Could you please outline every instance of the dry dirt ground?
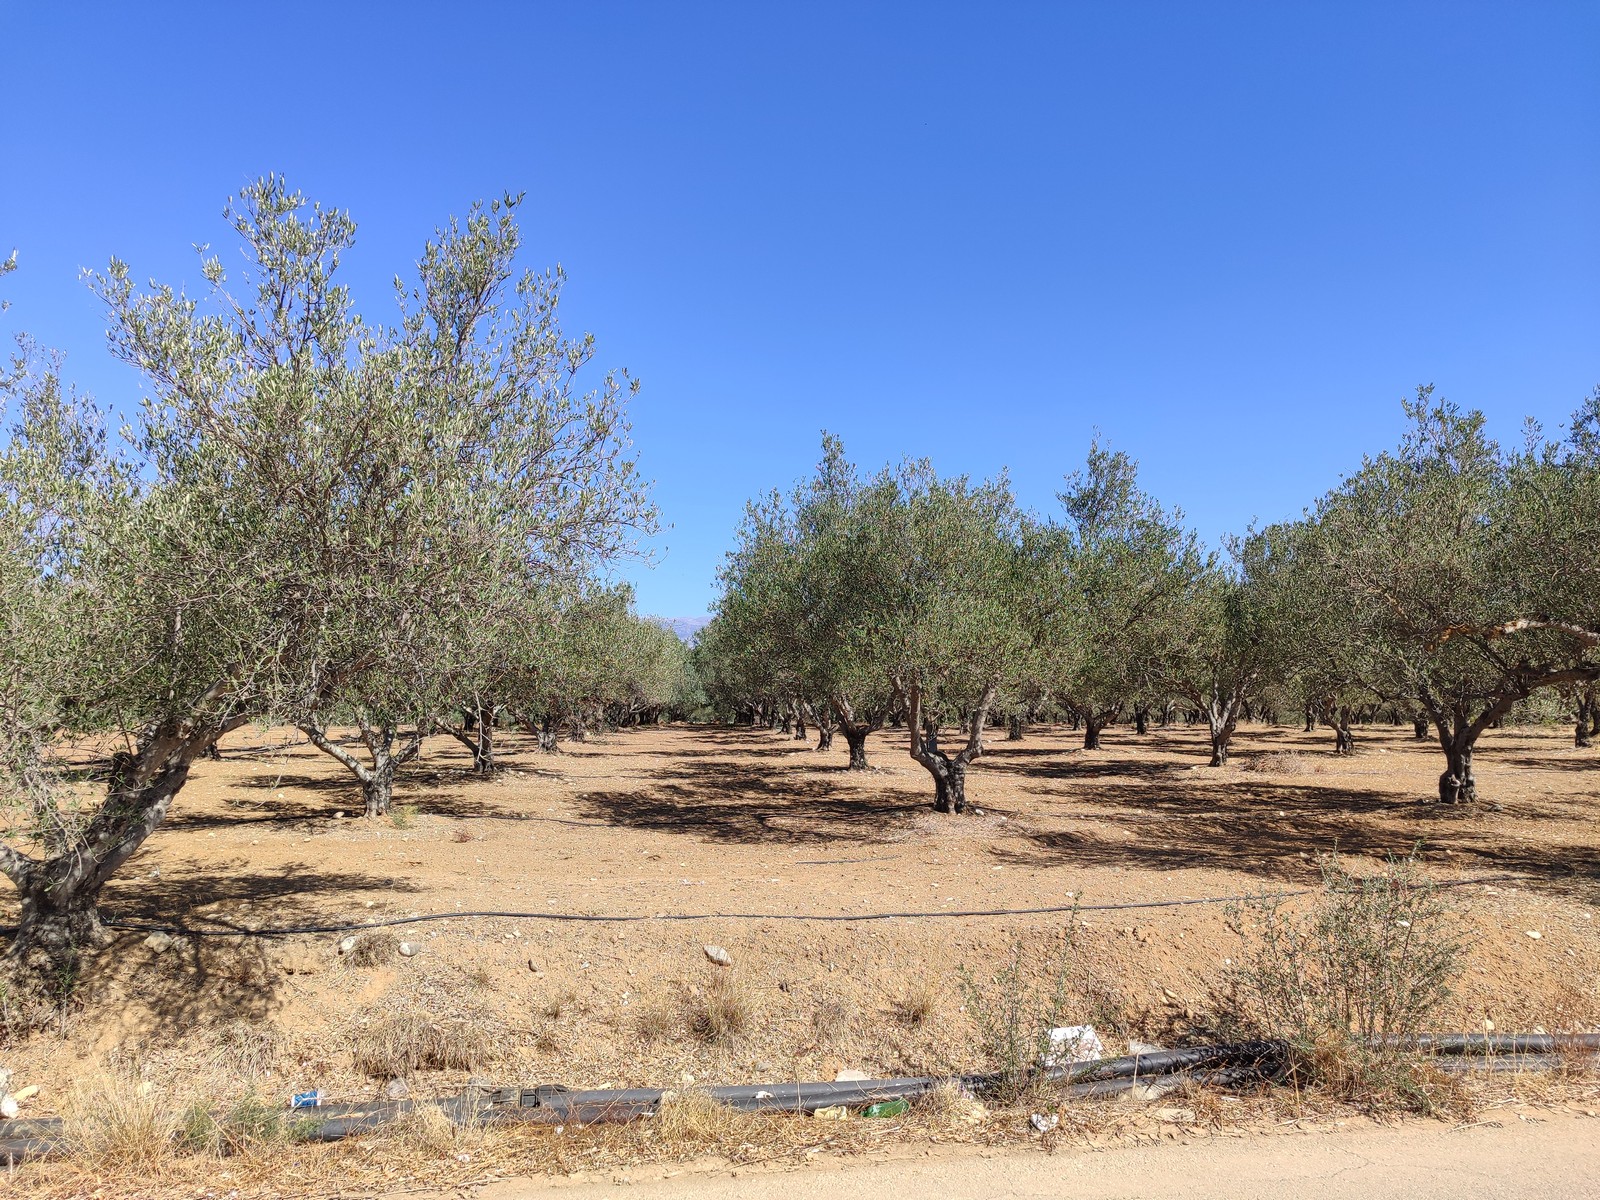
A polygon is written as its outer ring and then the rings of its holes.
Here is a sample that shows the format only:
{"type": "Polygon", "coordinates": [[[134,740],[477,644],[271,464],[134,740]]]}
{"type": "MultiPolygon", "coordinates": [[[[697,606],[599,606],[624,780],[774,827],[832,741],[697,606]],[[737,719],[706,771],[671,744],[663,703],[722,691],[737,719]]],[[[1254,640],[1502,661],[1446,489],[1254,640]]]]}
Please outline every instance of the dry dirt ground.
{"type": "MultiPolygon", "coordinates": [[[[1470,950],[1457,995],[1439,1023],[1458,1029],[1594,1028],[1600,1020],[1600,751],[1575,751],[1564,729],[1491,732],[1477,759],[1484,806],[1460,816],[1418,802],[1434,790],[1442,756],[1405,729],[1360,729],[1355,756],[1335,758],[1328,735],[1267,726],[1242,729],[1233,765],[1209,769],[1201,730],[1107,731],[1104,750],[1084,753],[1070,730],[1033,730],[1019,743],[994,735],[968,782],[975,813],[956,819],[930,813],[928,779],[889,730],[870,739],[873,771],[848,773],[842,737],[830,753],[765,730],[671,727],[618,733],[542,755],[531,738],[502,734],[502,773],[475,780],[457,743],[437,737],[398,788],[396,821],[363,821],[352,778],[289,730],[242,730],[225,741],[223,761],[200,763],[166,825],[129,864],[105,900],[113,918],[191,931],[163,953],[129,931],[87,967],[61,1037],[39,1036],[5,1050],[4,1064],[44,1088],[30,1112],[54,1112],[68,1084],[113,1064],[179,1099],[203,1091],[254,1091],[274,1100],[317,1087],[334,1098],[374,1096],[390,1076],[355,1057],[357,1044],[393,1013],[414,1014],[475,1045],[476,1073],[502,1083],[625,1086],[829,1078],[845,1066],[882,1076],[980,1067],[959,973],[986,979],[1019,942],[1030,968],[1044,969],[1071,935],[1079,1013],[1105,1032],[1112,1053],[1129,1036],[1155,1041],[1201,1026],[1239,942],[1223,906],[1095,908],[1301,888],[1317,881],[1317,857],[1336,849],[1358,871],[1414,849],[1438,881],[1514,876],[1445,892],[1470,950]],[[453,917],[395,928],[418,952],[405,958],[384,943],[364,966],[337,954],[338,934],[244,937],[245,931],[482,910],[538,913],[527,917],[453,917]],[[708,999],[733,1007],[744,1025],[717,1041],[704,1036],[708,999]],[[1082,912],[988,917],[940,914],[1077,904],[1082,912]],[[705,945],[725,946],[734,966],[712,967],[705,945]],[[580,915],[652,918],[619,922],[563,920],[580,915]]],[[[465,1068],[412,1075],[413,1095],[458,1090],[465,1068]]]]}
{"type": "Polygon", "coordinates": [[[1098,1151],[1069,1149],[1046,1155],[1031,1150],[943,1154],[924,1149],[871,1163],[846,1162],[804,1172],[760,1170],[713,1174],[670,1170],[637,1172],[605,1182],[540,1179],[499,1181],[480,1190],[480,1200],[604,1200],[625,1195],[630,1200],[771,1200],[849,1200],[866,1195],[878,1200],[1041,1200],[1055,1197],[1096,1200],[1280,1200],[1289,1186],[1298,1200],[1456,1200],[1465,1196],[1503,1200],[1580,1200],[1600,1196],[1600,1135],[1595,1120],[1574,1115],[1501,1116],[1470,1128],[1415,1124],[1391,1129],[1304,1130],[1312,1136],[1188,1139],[1180,1145],[1140,1146],[1098,1151]]]}

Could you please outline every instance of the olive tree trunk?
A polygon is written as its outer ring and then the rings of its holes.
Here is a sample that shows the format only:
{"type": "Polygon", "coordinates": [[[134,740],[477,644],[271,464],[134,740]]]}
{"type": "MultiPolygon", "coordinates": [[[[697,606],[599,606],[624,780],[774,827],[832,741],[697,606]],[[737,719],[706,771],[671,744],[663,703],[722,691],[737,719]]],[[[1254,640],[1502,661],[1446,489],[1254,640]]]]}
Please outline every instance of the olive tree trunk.
{"type": "MultiPolygon", "coordinates": [[[[103,803],[83,828],[72,828],[54,807],[40,807],[44,857],[37,858],[0,843],[0,869],[18,889],[18,922],[5,956],[6,971],[19,986],[54,985],[58,992],[69,983],[82,950],[100,947],[108,940],[97,905],[105,885],[163,822],[176,795],[187,781],[192,764],[218,737],[245,722],[241,715],[202,723],[171,720],[144,736],[135,750],[113,754],[103,803]]],[[[222,684],[202,696],[204,705],[220,699],[222,684]]]]}
{"type": "Polygon", "coordinates": [[[371,723],[363,713],[357,715],[358,728],[371,760],[369,766],[328,737],[324,728],[318,722],[309,720],[299,725],[313,745],[346,767],[358,780],[363,798],[364,814],[368,819],[387,816],[391,810],[394,781],[398,767],[414,758],[419,753],[422,737],[422,725],[396,750],[396,730],[386,722],[371,723]]]}
{"type": "Polygon", "coordinates": [[[1440,705],[1425,696],[1424,701],[1446,758],[1446,768],[1438,780],[1438,801],[1445,804],[1470,804],[1478,798],[1473,763],[1475,745],[1484,730],[1498,722],[1513,705],[1518,697],[1507,694],[1492,702],[1474,717],[1466,704],[1458,702],[1447,707],[1440,705]]]}
{"type": "Polygon", "coordinates": [[[1352,713],[1348,706],[1329,705],[1325,712],[1325,722],[1333,727],[1335,735],[1335,753],[1340,756],[1353,753],[1353,734],[1351,728],[1352,713]]]}
{"type": "Polygon", "coordinates": [[[834,735],[838,726],[838,721],[831,704],[823,704],[819,706],[809,706],[812,718],[818,732],[817,751],[825,751],[831,749],[834,735]]]}
{"type": "Polygon", "coordinates": [[[934,810],[941,813],[954,814],[965,813],[967,806],[965,791],[967,768],[982,752],[982,733],[989,709],[998,689],[997,684],[989,683],[976,707],[967,715],[967,742],[954,756],[938,749],[936,732],[930,735],[923,732],[922,698],[920,683],[912,682],[907,691],[907,725],[910,731],[910,755],[929,772],[935,785],[934,810]]]}
{"type": "Polygon", "coordinates": [[[883,725],[883,713],[867,714],[867,720],[862,718],[844,695],[836,695],[830,698],[830,705],[836,719],[839,731],[843,733],[849,750],[848,770],[868,770],[869,766],[866,751],[866,743],[868,735],[883,725]]]}
{"type": "Polygon", "coordinates": [[[1240,712],[1241,697],[1237,693],[1222,697],[1213,698],[1206,709],[1212,750],[1209,767],[1224,767],[1229,760],[1232,738],[1236,730],[1240,712]]]}
{"type": "MultiPolygon", "coordinates": [[[[494,745],[494,731],[497,707],[494,703],[479,701],[474,708],[464,712],[462,725],[458,727],[444,722],[438,722],[438,728],[452,736],[472,753],[472,772],[482,775],[490,774],[495,770],[494,745]]],[[[575,734],[573,740],[584,740],[575,734]]]]}

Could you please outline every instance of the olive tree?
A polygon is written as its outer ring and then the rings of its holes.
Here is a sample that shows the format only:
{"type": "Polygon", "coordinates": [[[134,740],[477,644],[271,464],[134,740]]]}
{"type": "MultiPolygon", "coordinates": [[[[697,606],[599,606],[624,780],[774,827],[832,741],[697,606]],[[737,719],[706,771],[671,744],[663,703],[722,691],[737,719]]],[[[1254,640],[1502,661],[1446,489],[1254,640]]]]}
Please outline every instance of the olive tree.
{"type": "Polygon", "coordinates": [[[1402,686],[1364,642],[1351,636],[1351,610],[1320,539],[1323,533],[1315,522],[1304,520],[1271,526],[1250,535],[1253,555],[1271,570],[1257,570],[1256,588],[1272,595],[1273,625],[1266,649],[1270,665],[1266,678],[1279,684],[1305,714],[1308,733],[1318,718],[1333,729],[1335,754],[1350,754],[1355,746],[1352,725],[1358,711],[1376,702],[1401,700],[1402,686]]]}
{"type": "MultiPolygon", "coordinates": [[[[1176,650],[1177,620],[1209,563],[1194,534],[1182,528],[1182,513],[1167,510],[1137,485],[1137,464],[1124,453],[1109,451],[1097,443],[1091,446],[1085,468],[1069,477],[1066,489],[1057,495],[1065,514],[1064,525],[1050,529],[1044,550],[1056,556],[1054,576],[1064,590],[1053,594],[1054,604],[1033,606],[1034,614],[1054,616],[1054,627],[1045,643],[1051,648],[1051,673],[1063,704],[1083,721],[1085,750],[1099,749],[1101,730],[1160,686],[1160,666],[1176,650]]],[[[1047,580],[1041,595],[1053,595],[1047,580]]]]}
{"type": "Polygon", "coordinates": [[[369,324],[356,313],[337,271],[355,236],[347,214],[314,206],[275,177],[250,185],[227,211],[243,251],[242,289],[235,293],[221,258],[201,254],[209,294],[199,300],[170,285],[137,286],[120,260],[92,280],[108,311],[112,353],[137,368],[145,383],[139,416],[119,449],[105,437],[92,406],[68,395],[52,366],[22,369],[8,388],[21,414],[5,457],[7,665],[0,701],[12,721],[5,788],[30,819],[9,829],[0,863],[23,899],[11,959],[60,963],[103,939],[97,900],[111,876],[162,822],[196,759],[224,732],[248,720],[301,720],[342,703],[353,708],[409,690],[397,662],[421,654],[428,672],[470,668],[482,650],[457,632],[489,627],[528,583],[617,550],[651,515],[626,445],[626,377],[610,376],[582,395],[570,383],[592,353],[592,339],[564,339],[555,320],[560,275],[513,274],[520,239],[513,198],[478,207],[428,240],[393,325],[369,324]],[[51,748],[60,737],[116,738],[100,801],[93,804],[51,748]]]}
{"type": "Polygon", "coordinates": [[[1225,766],[1229,759],[1232,741],[1246,704],[1264,674],[1264,646],[1268,635],[1257,604],[1258,595],[1249,576],[1214,565],[1201,576],[1185,603],[1178,625],[1182,638],[1161,665],[1165,686],[1203,714],[1208,724],[1212,767],[1225,766]]]}
{"type": "Polygon", "coordinates": [[[1315,517],[1338,604],[1349,613],[1348,636],[1387,685],[1425,710],[1447,760],[1437,788],[1441,803],[1467,803],[1477,796],[1472,754],[1481,735],[1539,688],[1589,682],[1600,676],[1600,615],[1595,608],[1595,557],[1600,535],[1592,474],[1581,465],[1582,423],[1565,458],[1553,447],[1531,447],[1523,456],[1506,456],[1485,434],[1482,414],[1462,411],[1424,387],[1405,405],[1410,426],[1398,450],[1373,457],[1318,504],[1315,517]]]}
{"type": "Polygon", "coordinates": [[[863,478],[845,458],[839,440],[827,437],[817,473],[787,499],[776,493],[750,508],[723,574],[723,592],[700,652],[714,689],[727,680],[804,699],[822,698],[832,708],[850,745],[851,766],[865,767],[865,738],[893,712],[905,715],[909,732],[909,754],[932,776],[937,811],[964,812],[966,771],[983,750],[983,730],[998,692],[1018,674],[1029,642],[1021,616],[1028,600],[1021,520],[1005,480],[976,485],[963,478],[943,480],[923,461],[863,478]],[[963,741],[953,752],[940,746],[938,728],[951,720],[961,725],[963,741]]]}
{"type": "MultiPolygon", "coordinates": [[[[758,690],[813,716],[820,728],[819,749],[828,747],[834,726],[847,739],[849,769],[867,769],[866,738],[882,726],[898,703],[886,672],[873,653],[878,611],[859,588],[865,576],[856,555],[864,493],[862,481],[836,437],[824,434],[822,458],[814,474],[785,496],[775,492],[749,507],[721,575],[722,591],[706,648],[735,647],[748,666],[737,674],[758,690]]],[[[724,662],[721,677],[727,680],[732,662],[724,662]]]]}
{"type": "Polygon", "coordinates": [[[1023,552],[1022,521],[1005,478],[975,485],[964,477],[941,479],[925,461],[879,475],[864,487],[847,558],[852,591],[873,621],[856,648],[865,659],[879,664],[906,718],[909,754],[933,778],[935,811],[957,814],[966,811],[966,771],[984,750],[983,736],[990,710],[1002,687],[1023,675],[1033,647],[1021,615],[1028,600],[1033,565],[1023,552]],[[953,752],[939,745],[939,727],[957,722],[962,734],[953,752]]]}

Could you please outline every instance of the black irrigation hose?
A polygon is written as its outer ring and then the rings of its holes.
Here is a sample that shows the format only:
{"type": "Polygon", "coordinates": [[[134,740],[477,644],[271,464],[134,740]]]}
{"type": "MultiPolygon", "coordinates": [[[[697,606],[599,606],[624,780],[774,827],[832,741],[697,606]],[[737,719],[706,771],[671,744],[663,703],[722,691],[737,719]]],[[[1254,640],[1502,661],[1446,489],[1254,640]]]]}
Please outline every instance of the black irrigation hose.
{"type": "Polygon", "coordinates": [[[1550,1054],[1566,1049],[1579,1049],[1600,1052],[1600,1033],[1536,1034],[1464,1034],[1423,1034],[1413,1039],[1388,1038],[1383,1041],[1386,1046],[1432,1052],[1441,1055],[1550,1054]]]}
{"type": "MultiPolygon", "coordinates": [[[[435,1107],[457,1124],[512,1121],[557,1124],[625,1121],[653,1115],[671,1091],[651,1088],[572,1090],[557,1085],[529,1089],[469,1087],[462,1095],[431,1101],[389,1101],[334,1103],[303,1111],[307,1120],[316,1122],[304,1135],[310,1140],[333,1141],[386,1124],[422,1107],[435,1107]]],[[[1282,1071],[1288,1051],[1283,1041],[1258,1041],[1131,1055],[1113,1059],[1075,1062],[1047,1069],[1041,1078],[1061,1085],[1064,1096],[1101,1099],[1147,1087],[1167,1091],[1186,1082],[1227,1086],[1269,1079],[1282,1071]]],[[[887,1100],[913,1099],[950,1084],[978,1094],[991,1094],[1006,1081],[1000,1073],[961,1076],[727,1086],[708,1089],[705,1094],[739,1112],[810,1112],[833,1106],[856,1108],[887,1100]]],[[[1497,1035],[1419,1035],[1407,1047],[1435,1051],[1437,1068],[1450,1071],[1549,1071],[1571,1066],[1600,1067],[1600,1052],[1565,1058],[1560,1049],[1600,1050],[1600,1034],[1546,1035],[1519,1034],[1497,1035]]],[[[63,1123],[58,1117],[0,1122],[0,1155],[12,1163],[66,1151],[63,1123]]]]}
{"type": "MultiPolygon", "coordinates": [[[[513,919],[579,923],[634,923],[655,921],[678,922],[720,920],[806,921],[844,923],[906,919],[994,917],[1120,911],[1270,900],[1317,894],[1321,889],[1303,889],[1269,893],[1106,904],[1059,905],[1010,909],[886,912],[862,914],[748,913],[587,914],[528,911],[473,910],[449,913],[436,913],[349,924],[312,925],[263,928],[192,929],[183,926],[107,920],[108,927],[140,932],[164,932],[195,936],[240,936],[263,937],[360,932],[374,929],[452,919],[513,919]]],[[[1522,875],[1496,875],[1430,884],[1440,890],[1490,883],[1521,881],[1522,875]]]]}

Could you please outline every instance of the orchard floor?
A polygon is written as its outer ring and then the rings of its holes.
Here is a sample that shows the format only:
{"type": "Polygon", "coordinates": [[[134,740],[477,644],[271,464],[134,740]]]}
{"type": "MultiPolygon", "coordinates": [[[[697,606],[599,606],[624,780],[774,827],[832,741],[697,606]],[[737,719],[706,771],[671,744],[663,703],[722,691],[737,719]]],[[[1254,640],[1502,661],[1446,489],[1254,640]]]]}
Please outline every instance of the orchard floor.
{"type": "MultiPolygon", "coordinates": [[[[88,964],[62,1037],[40,1035],[6,1050],[4,1064],[43,1088],[29,1115],[54,1111],[68,1085],[114,1062],[173,1092],[249,1088],[274,1098],[317,1087],[333,1097],[370,1097],[388,1082],[357,1070],[352,1051],[361,1031],[392,1012],[416,1011],[490,1032],[477,1073],[505,1083],[616,1086],[829,1078],[846,1066],[882,1076],[978,1067],[959,972],[988,978],[1020,941],[1029,970],[1044,970],[1073,926],[1081,1016],[1117,1039],[1162,1040],[1202,1026],[1239,940],[1222,905],[1105,910],[1093,907],[1279,891],[1314,884],[1318,857],[1336,849],[1358,871],[1414,849],[1439,881],[1514,876],[1444,892],[1471,952],[1444,1025],[1457,1029],[1593,1028],[1600,1019],[1600,751],[1575,751],[1565,730],[1506,730],[1487,735],[1477,758],[1483,806],[1461,815],[1419,802],[1434,790],[1442,755],[1403,729],[1360,729],[1355,756],[1335,758],[1327,733],[1247,726],[1230,767],[1208,769],[1202,730],[1107,731],[1103,750],[1085,753],[1070,730],[1033,730],[1019,743],[995,735],[968,779],[972,814],[952,819],[929,811],[929,779],[890,730],[871,737],[872,771],[848,772],[842,737],[830,753],[768,731],[671,727],[618,733],[542,755],[528,737],[501,735],[501,773],[475,780],[457,743],[436,737],[397,789],[400,821],[362,821],[351,777],[289,730],[242,730],[225,740],[223,761],[200,763],[166,824],[124,870],[105,900],[112,918],[191,930],[162,953],[129,931],[88,964]],[[614,923],[463,917],[397,927],[419,952],[358,967],[337,953],[338,934],[244,937],[241,931],[470,911],[695,918],[614,923]],[[705,945],[725,946],[744,1029],[719,1043],[693,1035],[713,975],[705,945]],[[940,916],[956,912],[1074,904],[1078,915],[940,916]],[[897,1008],[926,1006],[926,1020],[898,1020],[897,1008]]],[[[458,1089],[467,1071],[421,1073],[415,1093],[458,1089]]]]}

